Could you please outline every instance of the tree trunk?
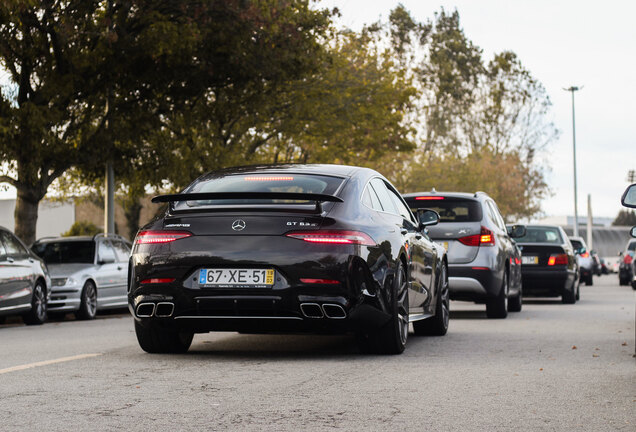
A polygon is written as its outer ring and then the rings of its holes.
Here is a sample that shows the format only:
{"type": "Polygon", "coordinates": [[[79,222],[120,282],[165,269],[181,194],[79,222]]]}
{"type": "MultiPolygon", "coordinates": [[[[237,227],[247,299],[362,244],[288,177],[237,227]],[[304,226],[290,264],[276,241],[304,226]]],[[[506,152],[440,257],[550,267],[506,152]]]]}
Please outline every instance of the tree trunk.
{"type": "Polygon", "coordinates": [[[139,228],[139,222],[140,214],[142,209],[142,205],[140,199],[136,197],[126,201],[123,207],[126,219],[129,239],[133,241],[136,235],[139,228]]]}
{"type": "Polygon", "coordinates": [[[15,222],[15,234],[24,242],[30,246],[36,239],[36,227],[38,215],[39,198],[37,192],[27,187],[18,187],[17,194],[16,205],[14,214],[15,222]]]}

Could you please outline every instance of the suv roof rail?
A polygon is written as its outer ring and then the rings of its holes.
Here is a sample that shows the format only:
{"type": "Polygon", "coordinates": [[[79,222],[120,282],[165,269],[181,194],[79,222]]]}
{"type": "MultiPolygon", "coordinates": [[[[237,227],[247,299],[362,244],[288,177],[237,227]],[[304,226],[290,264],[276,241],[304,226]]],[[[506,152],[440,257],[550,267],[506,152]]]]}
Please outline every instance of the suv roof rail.
{"type": "Polygon", "coordinates": [[[479,193],[480,194],[483,194],[488,196],[488,194],[486,192],[482,191],[478,191],[474,193],[474,197],[477,197],[479,193]]]}
{"type": "Polygon", "coordinates": [[[126,239],[120,235],[111,233],[105,234],[107,233],[98,233],[93,236],[93,240],[95,240],[98,238],[114,238],[126,241],[126,239]]]}

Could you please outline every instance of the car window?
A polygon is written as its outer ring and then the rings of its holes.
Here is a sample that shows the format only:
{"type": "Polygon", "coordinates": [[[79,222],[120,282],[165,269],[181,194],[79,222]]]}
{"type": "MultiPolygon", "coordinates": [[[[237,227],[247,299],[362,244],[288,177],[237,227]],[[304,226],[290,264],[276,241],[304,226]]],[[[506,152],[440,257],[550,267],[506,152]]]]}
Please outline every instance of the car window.
{"type": "Polygon", "coordinates": [[[488,200],[486,203],[488,210],[489,219],[490,219],[492,223],[501,229],[501,228],[498,217],[497,216],[497,212],[492,202],[488,200]]]}
{"type": "Polygon", "coordinates": [[[27,255],[28,253],[24,247],[17,239],[14,235],[6,231],[2,231],[0,234],[5,250],[6,254],[12,256],[27,255]]]}
{"type": "Polygon", "coordinates": [[[584,248],[583,244],[581,241],[573,239],[570,239],[570,241],[574,249],[579,249],[584,248]]]}
{"type": "Polygon", "coordinates": [[[368,193],[371,203],[370,207],[378,211],[383,211],[383,209],[377,194],[370,183],[369,183],[366,188],[366,192],[368,193]]]}
{"type": "Polygon", "coordinates": [[[3,244],[1,240],[0,243],[0,256],[2,256],[6,255],[6,252],[3,244]]]}
{"type": "Polygon", "coordinates": [[[35,243],[32,247],[33,252],[44,260],[46,264],[86,263],[94,264],[95,244],[92,240],[82,240],[70,241],[55,241],[39,243],[35,243]]]}
{"type": "Polygon", "coordinates": [[[495,202],[493,201],[489,201],[489,203],[492,209],[493,217],[494,215],[494,220],[498,227],[504,231],[506,231],[505,223],[497,206],[495,202]]]}
{"type": "Polygon", "coordinates": [[[384,211],[395,214],[399,214],[395,206],[387,188],[383,180],[379,178],[373,178],[370,183],[373,188],[376,192],[379,199],[381,205],[384,211]]]}
{"type": "Polygon", "coordinates": [[[636,241],[632,241],[628,244],[627,249],[627,250],[631,251],[635,251],[636,249],[636,241]]]}
{"type": "Polygon", "coordinates": [[[110,243],[110,241],[103,240],[98,243],[98,261],[117,261],[114,249],[110,243]]]}
{"type": "Polygon", "coordinates": [[[423,196],[407,198],[405,199],[413,212],[420,208],[430,209],[436,211],[440,216],[440,222],[456,222],[460,223],[481,221],[482,217],[482,211],[480,203],[472,199],[468,199],[452,197],[446,197],[439,195],[434,196],[423,196]]]}
{"type": "Polygon", "coordinates": [[[129,248],[123,241],[119,240],[112,240],[112,243],[116,253],[119,262],[123,262],[128,261],[129,256],[130,254],[130,250],[129,248]]]}
{"type": "MultiPolygon", "coordinates": [[[[515,239],[517,243],[544,243],[563,244],[564,242],[559,231],[558,227],[526,226],[526,235],[522,237],[515,239]]],[[[572,241],[573,247],[574,245],[574,241],[572,241]]]]}
{"type": "Polygon", "coordinates": [[[406,205],[402,201],[398,195],[392,190],[387,188],[395,206],[397,209],[399,214],[405,219],[415,224],[415,220],[412,214],[406,205]]]}

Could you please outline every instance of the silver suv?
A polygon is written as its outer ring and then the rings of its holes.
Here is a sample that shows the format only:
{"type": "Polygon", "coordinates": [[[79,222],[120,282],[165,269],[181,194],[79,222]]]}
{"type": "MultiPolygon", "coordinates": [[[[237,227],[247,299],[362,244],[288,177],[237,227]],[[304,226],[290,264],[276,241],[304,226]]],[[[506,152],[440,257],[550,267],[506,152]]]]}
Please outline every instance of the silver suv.
{"type": "Polygon", "coordinates": [[[522,309],[521,254],[512,238],[525,235],[525,226],[511,226],[509,232],[494,200],[485,193],[479,192],[473,194],[463,193],[430,191],[426,192],[406,194],[404,198],[414,212],[418,208],[432,209],[440,214],[440,222],[435,226],[429,227],[429,236],[447,249],[450,299],[486,303],[486,310],[488,318],[505,318],[508,312],[518,312],[522,309]]]}
{"type": "Polygon", "coordinates": [[[93,319],[98,310],[127,307],[127,279],[130,244],[121,236],[99,234],[93,237],[88,236],[45,238],[36,241],[31,248],[33,252],[44,260],[49,270],[51,278],[51,295],[48,305],[49,314],[72,312],[80,319],[93,319]]]}

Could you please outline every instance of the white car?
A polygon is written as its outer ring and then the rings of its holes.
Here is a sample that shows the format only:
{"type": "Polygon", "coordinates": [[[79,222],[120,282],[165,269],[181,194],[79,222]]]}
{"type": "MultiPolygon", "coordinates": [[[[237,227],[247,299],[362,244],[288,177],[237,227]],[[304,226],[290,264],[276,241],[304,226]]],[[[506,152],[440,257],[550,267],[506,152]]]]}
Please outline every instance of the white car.
{"type": "Polygon", "coordinates": [[[587,285],[593,285],[594,261],[587,248],[585,241],[580,237],[571,236],[569,238],[576,254],[580,269],[580,280],[584,282],[587,285]]]}

